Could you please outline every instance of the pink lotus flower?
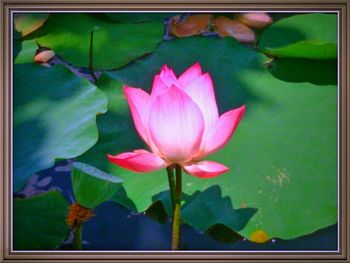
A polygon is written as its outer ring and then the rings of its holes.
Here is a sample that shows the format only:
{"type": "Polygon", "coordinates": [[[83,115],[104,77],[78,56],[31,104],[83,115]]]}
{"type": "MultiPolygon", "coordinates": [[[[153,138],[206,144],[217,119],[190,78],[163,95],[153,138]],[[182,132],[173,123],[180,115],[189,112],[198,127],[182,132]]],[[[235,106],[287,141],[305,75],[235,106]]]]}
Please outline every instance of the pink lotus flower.
{"type": "Polygon", "coordinates": [[[210,178],[229,171],[225,165],[211,161],[201,161],[204,157],[217,151],[227,144],[244,114],[245,106],[231,110],[219,116],[212,80],[208,73],[202,74],[200,63],[196,63],[178,78],[170,68],[164,65],[159,75],[155,76],[152,90],[150,95],[142,89],[125,86],[123,87],[131,112],[136,129],[143,140],[148,145],[152,152],[141,149],[116,155],[117,156],[107,155],[110,161],[124,168],[137,172],[151,172],[175,164],[181,165],[188,174],[203,178],[210,178]]]}

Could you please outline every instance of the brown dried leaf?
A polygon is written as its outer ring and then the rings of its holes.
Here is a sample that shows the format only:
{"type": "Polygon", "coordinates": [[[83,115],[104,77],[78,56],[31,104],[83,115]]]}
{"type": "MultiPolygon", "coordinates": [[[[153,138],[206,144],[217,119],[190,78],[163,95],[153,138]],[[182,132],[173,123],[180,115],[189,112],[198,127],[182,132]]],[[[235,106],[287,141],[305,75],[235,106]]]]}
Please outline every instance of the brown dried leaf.
{"type": "Polygon", "coordinates": [[[75,228],[80,225],[86,221],[90,219],[94,216],[94,213],[92,209],[86,208],[77,203],[72,203],[69,207],[68,216],[67,214],[66,221],[67,225],[71,228],[75,228]]]}
{"type": "Polygon", "coordinates": [[[181,16],[176,16],[172,18],[171,22],[170,29],[171,34],[177,37],[186,37],[200,34],[205,31],[208,30],[212,17],[212,15],[208,14],[202,14],[200,15],[192,15],[186,18],[184,21],[180,21],[181,16]]]}
{"type": "Polygon", "coordinates": [[[21,37],[23,37],[27,35],[41,27],[48,18],[50,14],[44,13],[18,13],[14,14],[14,25],[16,30],[21,33],[21,37]]]}
{"type": "Polygon", "coordinates": [[[253,28],[259,28],[257,29],[263,28],[272,23],[273,21],[271,17],[268,14],[264,13],[245,13],[237,16],[237,19],[242,23],[253,28]]]}
{"type": "Polygon", "coordinates": [[[255,32],[247,26],[241,23],[237,20],[234,20],[227,17],[221,16],[215,19],[214,23],[215,31],[222,37],[230,36],[234,38],[240,42],[247,43],[251,43],[255,41],[255,32]]]}

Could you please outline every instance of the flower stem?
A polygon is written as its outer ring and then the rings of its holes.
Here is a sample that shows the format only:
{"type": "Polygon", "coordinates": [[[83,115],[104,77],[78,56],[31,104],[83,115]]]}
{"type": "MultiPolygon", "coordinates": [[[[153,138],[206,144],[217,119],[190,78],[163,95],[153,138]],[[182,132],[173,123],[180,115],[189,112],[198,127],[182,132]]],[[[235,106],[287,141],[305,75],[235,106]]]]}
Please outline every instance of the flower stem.
{"type": "Polygon", "coordinates": [[[89,70],[95,82],[97,81],[97,79],[94,73],[93,60],[93,37],[94,31],[91,31],[90,36],[90,45],[89,62],[89,70]]]}
{"type": "Polygon", "coordinates": [[[167,170],[169,186],[170,190],[171,201],[172,205],[172,213],[174,213],[175,203],[175,180],[174,176],[173,169],[172,167],[167,167],[166,170],[167,170]]]}
{"type": "Polygon", "coordinates": [[[75,229],[74,231],[73,244],[75,250],[81,250],[82,248],[82,224],[79,224],[75,229]]]}
{"type": "Polygon", "coordinates": [[[181,217],[181,208],[182,188],[182,168],[178,165],[176,165],[176,179],[175,200],[175,204],[173,220],[173,227],[172,246],[172,250],[179,250],[181,235],[181,231],[180,233],[181,227],[181,221],[180,223],[181,217]]]}

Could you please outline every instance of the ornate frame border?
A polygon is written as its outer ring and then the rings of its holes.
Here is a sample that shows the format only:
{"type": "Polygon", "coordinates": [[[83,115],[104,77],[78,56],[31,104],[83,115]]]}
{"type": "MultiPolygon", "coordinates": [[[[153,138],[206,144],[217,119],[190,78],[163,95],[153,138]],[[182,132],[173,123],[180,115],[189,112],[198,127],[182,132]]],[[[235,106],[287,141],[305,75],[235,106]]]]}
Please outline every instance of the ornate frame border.
{"type": "Polygon", "coordinates": [[[98,2],[93,0],[75,0],[71,1],[61,0],[0,0],[0,20],[2,25],[0,39],[0,79],[1,83],[0,98],[1,103],[0,112],[0,129],[3,133],[0,137],[0,169],[1,173],[0,182],[0,208],[2,212],[0,218],[0,262],[7,262],[80,262],[121,261],[134,262],[144,260],[155,262],[180,260],[186,262],[233,261],[258,262],[280,261],[289,262],[293,261],[310,262],[330,261],[335,262],[350,262],[350,203],[349,142],[350,137],[349,128],[350,98],[349,94],[350,82],[350,0],[337,0],[333,1],[319,0],[283,0],[250,0],[220,0],[216,1],[204,0],[194,0],[190,1],[180,0],[163,1],[159,0],[102,0],[98,2]],[[272,10],[277,11],[337,11],[339,18],[339,54],[338,58],[339,110],[339,180],[339,248],[339,252],[309,252],[295,253],[282,251],[270,252],[249,252],[221,251],[220,253],[203,251],[166,251],[162,252],[146,251],[108,251],[77,251],[13,252],[10,248],[11,204],[10,190],[12,129],[11,124],[12,95],[11,28],[11,11],[32,11],[34,10],[47,11],[109,11],[113,10],[128,11],[187,11],[191,10],[210,11],[272,10]]]}

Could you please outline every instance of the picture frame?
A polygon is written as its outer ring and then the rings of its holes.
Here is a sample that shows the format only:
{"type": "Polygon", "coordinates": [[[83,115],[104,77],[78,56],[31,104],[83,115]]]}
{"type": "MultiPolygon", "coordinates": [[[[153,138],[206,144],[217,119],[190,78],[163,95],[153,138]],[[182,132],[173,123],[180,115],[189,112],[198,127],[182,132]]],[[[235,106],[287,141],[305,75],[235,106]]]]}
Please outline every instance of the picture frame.
{"type": "Polygon", "coordinates": [[[229,1],[225,0],[215,1],[199,1],[193,0],[189,2],[181,0],[177,1],[136,1],[132,0],[122,1],[107,0],[98,3],[90,0],[75,0],[71,1],[57,0],[32,0],[28,1],[14,0],[0,0],[1,8],[0,20],[2,25],[1,30],[0,53],[1,63],[0,79],[2,83],[2,88],[0,92],[1,108],[1,130],[3,131],[0,142],[1,151],[0,156],[1,177],[0,184],[2,191],[0,206],[2,213],[0,219],[1,230],[0,241],[1,246],[0,257],[2,262],[51,262],[64,261],[73,262],[90,261],[94,262],[109,261],[121,262],[158,261],[166,262],[175,261],[191,262],[195,261],[206,262],[239,262],[243,261],[252,262],[266,262],[273,261],[288,262],[292,261],[307,262],[327,261],[332,262],[350,262],[350,240],[349,213],[350,209],[349,172],[348,158],[349,154],[349,124],[348,113],[350,109],[349,97],[350,79],[349,75],[350,47],[350,28],[350,0],[340,0],[335,2],[319,0],[297,1],[279,1],[275,0],[257,1],[229,1]],[[311,251],[298,252],[294,251],[26,251],[17,252],[12,250],[11,239],[12,218],[11,173],[13,149],[11,143],[13,138],[11,122],[12,114],[13,83],[12,60],[12,16],[16,11],[75,12],[92,12],[96,11],[107,12],[113,11],[124,12],[155,12],[159,11],[166,12],[228,12],[251,11],[296,12],[318,11],[323,12],[338,12],[338,20],[339,43],[338,52],[338,90],[339,94],[338,107],[339,111],[338,118],[339,123],[338,140],[338,174],[338,204],[339,250],[335,252],[311,251]]]}

